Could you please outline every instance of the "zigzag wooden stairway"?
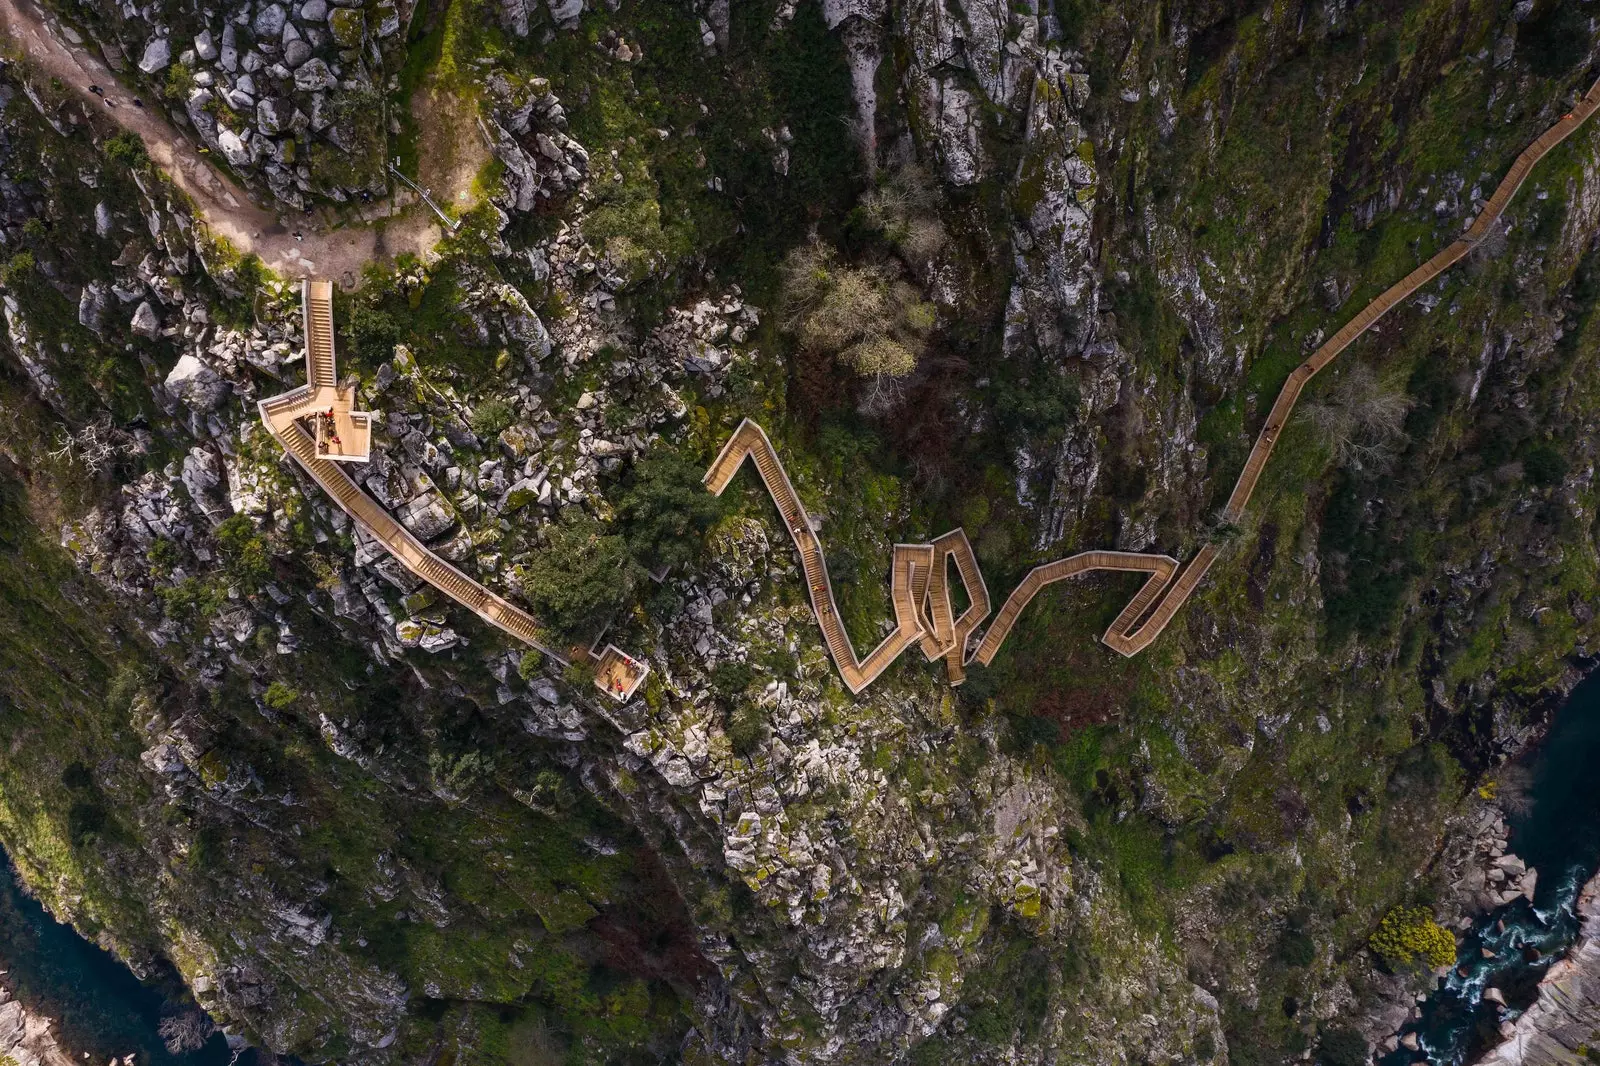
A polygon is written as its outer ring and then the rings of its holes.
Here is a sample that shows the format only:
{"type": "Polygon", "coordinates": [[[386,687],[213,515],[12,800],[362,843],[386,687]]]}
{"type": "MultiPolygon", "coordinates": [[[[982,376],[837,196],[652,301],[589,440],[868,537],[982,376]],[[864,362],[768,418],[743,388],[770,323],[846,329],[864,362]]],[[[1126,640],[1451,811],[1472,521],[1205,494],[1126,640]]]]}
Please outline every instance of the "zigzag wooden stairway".
{"type": "MultiPolygon", "coordinates": [[[[989,595],[965,532],[956,529],[925,545],[895,545],[890,587],[897,629],[863,660],[858,659],[840,620],[820,542],[766,433],[747,418],[734,431],[704,476],[707,487],[720,496],[746,457],[751,456],[800,553],[811,601],[829,651],[847,687],[856,694],[869,685],[908,647],[918,640],[928,660],[945,657],[951,683],[960,684],[967,663],[990,664],[1027,605],[1043,589],[1056,582],[1096,571],[1146,572],[1151,576],[1105,632],[1101,641],[1125,657],[1139,653],[1157,639],[1194,592],[1220,553],[1216,544],[1205,544],[1184,566],[1168,555],[1092,550],[1036,567],[1007,598],[993,624],[970,651],[971,639],[990,611],[989,595]],[[955,621],[947,569],[953,558],[971,604],[955,621]]],[[[1469,254],[1493,229],[1536,164],[1600,110],[1600,83],[1598,79],[1572,109],[1522,151],[1481,211],[1459,237],[1368,304],[1288,376],[1259,433],[1221,516],[1225,523],[1237,523],[1246,511],[1282,430],[1309,381],[1393,308],[1469,254]]]]}
{"type": "MultiPolygon", "coordinates": [[[[353,411],[354,389],[340,389],[337,382],[332,314],[332,284],[326,281],[306,281],[302,293],[307,346],[307,385],[258,403],[262,422],[288,453],[347,514],[385,548],[405,568],[493,626],[565,665],[569,660],[551,646],[545,629],[532,615],[477,582],[435,554],[364,491],[348,473],[340,460],[365,459],[366,454],[329,456],[326,437],[330,425],[365,426],[370,434],[370,415],[353,411]]],[[[596,686],[618,700],[630,699],[649,672],[649,665],[608,644],[603,650],[587,652],[595,662],[596,686]]]]}

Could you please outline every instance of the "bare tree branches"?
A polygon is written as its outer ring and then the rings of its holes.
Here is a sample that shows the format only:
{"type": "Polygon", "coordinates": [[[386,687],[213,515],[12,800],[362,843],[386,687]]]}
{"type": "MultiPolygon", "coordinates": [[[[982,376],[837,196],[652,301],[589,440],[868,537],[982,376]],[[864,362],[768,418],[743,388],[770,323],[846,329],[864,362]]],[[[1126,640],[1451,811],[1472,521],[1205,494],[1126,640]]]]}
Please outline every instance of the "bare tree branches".
{"type": "Polygon", "coordinates": [[[1400,392],[1386,388],[1367,364],[1350,364],[1321,397],[1302,403],[1302,417],[1322,439],[1332,446],[1339,461],[1361,472],[1382,473],[1391,468],[1409,439],[1404,430],[1405,419],[1412,405],[1411,398],[1400,392]]]}
{"type": "Polygon", "coordinates": [[[127,434],[114,428],[107,417],[86,425],[77,431],[64,433],[59,447],[49,452],[49,456],[70,466],[80,464],[90,475],[96,475],[108,467],[117,456],[136,454],[140,449],[139,443],[127,434]]]}

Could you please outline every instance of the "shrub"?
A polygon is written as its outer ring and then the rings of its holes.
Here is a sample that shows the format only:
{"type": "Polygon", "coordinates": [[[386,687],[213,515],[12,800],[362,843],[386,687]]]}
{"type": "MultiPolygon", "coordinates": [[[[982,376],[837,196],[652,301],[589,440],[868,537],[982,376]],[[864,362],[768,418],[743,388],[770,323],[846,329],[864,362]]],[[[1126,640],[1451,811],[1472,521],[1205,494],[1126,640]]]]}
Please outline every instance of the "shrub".
{"type": "Polygon", "coordinates": [[[618,500],[617,515],[634,558],[648,568],[686,565],[699,554],[706,532],[724,514],[725,502],[705,489],[700,466],[676,454],[657,454],[639,461],[618,500]]]}
{"type": "Polygon", "coordinates": [[[1533,72],[1542,77],[1559,77],[1565,74],[1586,55],[1590,38],[1586,17],[1575,0],[1558,0],[1537,17],[1521,25],[1517,32],[1517,51],[1528,63],[1533,72]]]}
{"type": "Polygon", "coordinates": [[[580,659],[569,663],[563,672],[563,680],[569,685],[580,690],[585,690],[594,683],[596,675],[594,665],[586,660],[580,659]]]}
{"type": "Polygon", "coordinates": [[[24,250],[12,256],[10,260],[0,266],[0,284],[13,287],[27,280],[36,269],[36,261],[32,251],[24,250]]]}
{"type": "Polygon", "coordinates": [[[224,558],[225,568],[229,575],[245,588],[252,591],[264,583],[270,575],[270,555],[267,542],[257,529],[253,520],[245,514],[236,514],[219,524],[214,534],[224,558]]]}
{"type": "Polygon", "coordinates": [[[513,423],[514,413],[509,403],[502,398],[494,398],[479,404],[470,415],[469,423],[474,433],[487,440],[496,437],[513,423]]]}
{"type": "Polygon", "coordinates": [[[532,680],[542,672],[544,657],[542,653],[536,649],[530,649],[522,654],[518,667],[519,678],[526,682],[532,680]]]}
{"type": "Polygon", "coordinates": [[[348,323],[349,349],[369,362],[381,362],[391,357],[395,346],[403,341],[406,335],[406,325],[389,311],[382,308],[359,303],[351,309],[348,323]]]}
{"type": "Polygon", "coordinates": [[[268,685],[263,697],[264,703],[270,708],[277,711],[283,711],[294,705],[298,700],[300,695],[295,689],[281,681],[275,680],[268,685]]]}
{"type": "Polygon", "coordinates": [[[1316,951],[1314,943],[1309,936],[1301,932],[1288,932],[1283,936],[1278,949],[1279,959],[1287,966],[1298,968],[1308,967],[1315,961],[1316,951]]]}
{"type": "Polygon", "coordinates": [[[714,687],[720,695],[741,695],[757,677],[754,668],[743,662],[729,661],[720,664],[711,671],[711,679],[714,687]]]}
{"type": "Polygon", "coordinates": [[[122,131],[104,141],[104,151],[109,158],[123,162],[130,166],[137,166],[146,162],[146,154],[142,140],[132,132],[122,131]]]}
{"type": "Polygon", "coordinates": [[[1339,461],[1358,470],[1385,471],[1391,468],[1408,439],[1404,429],[1413,401],[1406,394],[1388,389],[1380,382],[1375,372],[1365,364],[1354,362],[1326,392],[1302,406],[1303,417],[1322,441],[1333,448],[1339,461]]]}
{"type": "Polygon", "coordinates": [[[807,351],[831,355],[861,376],[881,379],[905,376],[915,369],[917,358],[937,318],[933,308],[912,285],[896,280],[888,268],[852,266],[842,263],[833,248],[814,240],[793,250],[783,264],[783,323],[807,351]]]}
{"type": "Polygon", "coordinates": [[[538,611],[558,628],[570,634],[595,626],[627,601],[640,574],[623,537],[611,532],[596,518],[586,516],[551,526],[547,547],[534,553],[531,563],[517,572],[525,592],[538,611]]]}
{"type": "Polygon", "coordinates": [[[938,254],[947,242],[948,236],[937,214],[938,197],[936,184],[923,169],[913,163],[898,169],[883,183],[864,197],[862,202],[863,214],[908,259],[918,262],[926,262],[938,254]]]}
{"type": "Polygon", "coordinates": [[[1427,908],[1398,906],[1387,913],[1369,940],[1369,947],[1376,953],[1392,963],[1408,966],[1419,960],[1429,968],[1437,968],[1450,965],[1456,958],[1456,946],[1453,936],[1435,921],[1427,908]]]}
{"type": "Polygon", "coordinates": [[[1340,1026],[1324,1030],[1317,1046],[1316,1061],[1323,1066],[1366,1066],[1369,1058],[1369,1047],[1364,1037],[1353,1028],[1340,1026]]]}
{"type": "Polygon", "coordinates": [[[727,734],[733,750],[742,755],[751,755],[757,750],[765,738],[766,732],[766,723],[760,707],[745,700],[728,716],[727,734]]]}
{"type": "Polygon", "coordinates": [[[1558,450],[1548,444],[1540,444],[1528,451],[1522,460],[1525,476],[1531,484],[1541,487],[1547,487],[1559,484],[1564,478],[1567,472],[1567,463],[1558,450]]]}

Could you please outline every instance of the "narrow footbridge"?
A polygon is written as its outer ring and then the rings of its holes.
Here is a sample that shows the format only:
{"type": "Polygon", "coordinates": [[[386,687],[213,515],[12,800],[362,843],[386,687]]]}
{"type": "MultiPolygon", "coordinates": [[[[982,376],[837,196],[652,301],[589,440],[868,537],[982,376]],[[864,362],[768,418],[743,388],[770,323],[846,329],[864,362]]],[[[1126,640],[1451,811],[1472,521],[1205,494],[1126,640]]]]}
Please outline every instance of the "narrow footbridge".
{"type": "MultiPolygon", "coordinates": [[[[735,429],[703,479],[711,492],[721,495],[747,457],[752,459],[800,554],[811,602],[827,647],[847,687],[855,694],[868,687],[905,649],[918,642],[929,661],[944,658],[952,685],[962,682],[967,663],[989,664],[1029,603],[1045,586],[1084,574],[1103,571],[1148,573],[1149,577],[1104,634],[1101,641],[1124,656],[1136,655],[1156,640],[1194,592],[1219,554],[1216,544],[1205,543],[1185,565],[1164,554],[1092,550],[1037,566],[1011,593],[980,640],[974,635],[991,611],[989,594],[966,534],[958,528],[927,544],[896,544],[893,549],[891,595],[896,630],[863,659],[858,658],[841,622],[821,544],[769,438],[759,425],[747,419],[735,429]],[[953,559],[970,605],[956,618],[948,572],[953,559]]],[[[1519,155],[1486,204],[1459,237],[1369,303],[1290,374],[1266,418],[1220,517],[1227,524],[1237,523],[1244,514],[1281,433],[1307,384],[1380,318],[1467,255],[1491,232],[1534,167],[1553,149],[1579,129],[1600,107],[1600,83],[1598,79],[1573,109],[1533,141],[1519,155]]]]}
{"type": "MultiPolygon", "coordinates": [[[[306,341],[307,385],[258,403],[262,423],[291,456],[340,508],[379,542],[404,568],[476,614],[479,618],[566,666],[570,659],[552,646],[549,633],[531,614],[491,591],[434,553],[357,484],[343,465],[369,458],[372,415],[354,410],[355,386],[339,383],[336,373],[331,282],[310,280],[301,283],[306,341]]],[[[603,650],[588,649],[587,656],[594,661],[597,688],[622,701],[632,696],[649,672],[649,665],[608,644],[603,650]]]]}

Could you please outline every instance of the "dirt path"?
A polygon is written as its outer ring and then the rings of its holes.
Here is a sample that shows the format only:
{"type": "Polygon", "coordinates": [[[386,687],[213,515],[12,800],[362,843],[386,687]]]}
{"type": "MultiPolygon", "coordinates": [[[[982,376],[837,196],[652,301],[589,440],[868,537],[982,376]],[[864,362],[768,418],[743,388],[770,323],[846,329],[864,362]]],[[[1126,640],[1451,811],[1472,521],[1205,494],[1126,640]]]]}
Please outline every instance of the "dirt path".
{"type": "Polygon", "coordinates": [[[408,252],[422,256],[432,251],[442,232],[426,210],[417,205],[382,223],[331,226],[328,219],[311,214],[292,219],[260,207],[233,180],[213,167],[190,140],[176,130],[155,106],[134,107],[132,96],[88,45],[71,45],[52,17],[44,14],[29,0],[0,0],[0,33],[21,49],[28,66],[39,74],[56,79],[124,129],[140,137],[150,158],[195,202],[211,232],[227,239],[239,252],[256,254],[267,267],[286,278],[331,277],[347,288],[355,284],[365,263],[408,252]],[[100,102],[88,87],[100,85],[109,104],[100,102]]]}

